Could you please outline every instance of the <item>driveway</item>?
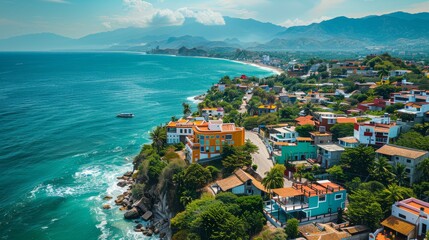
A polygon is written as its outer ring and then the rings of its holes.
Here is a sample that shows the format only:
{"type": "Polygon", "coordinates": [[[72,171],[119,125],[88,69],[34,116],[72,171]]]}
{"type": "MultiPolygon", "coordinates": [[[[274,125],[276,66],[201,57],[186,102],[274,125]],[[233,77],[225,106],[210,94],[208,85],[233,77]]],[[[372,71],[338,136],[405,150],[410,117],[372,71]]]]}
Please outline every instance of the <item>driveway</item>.
{"type": "Polygon", "coordinates": [[[252,153],[253,163],[257,165],[258,165],[258,167],[256,171],[261,177],[265,177],[265,172],[267,172],[273,167],[273,163],[271,159],[267,149],[263,142],[255,132],[250,131],[246,131],[245,136],[246,134],[246,139],[248,139],[259,148],[258,152],[253,154],[252,153]]]}
{"type": "Polygon", "coordinates": [[[242,98],[247,97],[247,100],[242,99],[242,103],[239,110],[240,113],[245,113],[247,112],[246,105],[247,107],[247,102],[250,101],[251,97],[252,99],[253,94],[248,94],[246,93],[244,97],[242,98]]]}

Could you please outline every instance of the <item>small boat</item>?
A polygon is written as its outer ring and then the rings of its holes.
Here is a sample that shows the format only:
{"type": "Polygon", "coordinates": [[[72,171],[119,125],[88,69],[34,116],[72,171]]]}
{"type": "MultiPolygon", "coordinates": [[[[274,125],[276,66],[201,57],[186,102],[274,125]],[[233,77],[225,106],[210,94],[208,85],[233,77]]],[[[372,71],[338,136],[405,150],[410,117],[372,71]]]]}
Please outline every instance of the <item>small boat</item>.
{"type": "Polygon", "coordinates": [[[133,118],[134,116],[134,114],[132,113],[121,113],[116,116],[119,118],[133,118]]]}

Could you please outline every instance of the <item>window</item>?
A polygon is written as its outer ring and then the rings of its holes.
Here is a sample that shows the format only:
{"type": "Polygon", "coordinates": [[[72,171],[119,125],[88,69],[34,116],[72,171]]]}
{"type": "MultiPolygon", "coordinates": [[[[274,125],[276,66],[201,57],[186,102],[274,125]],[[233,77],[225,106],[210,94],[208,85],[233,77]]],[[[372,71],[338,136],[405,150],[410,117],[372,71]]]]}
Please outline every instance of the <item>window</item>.
{"type": "Polygon", "coordinates": [[[206,140],[205,145],[210,145],[210,140],[206,140]]]}
{"type": "Polygon", "coordinates": [[[368,129],[365,129],[365,132],[370,132],[370,129],[366,128],[368,129]]]}
{"type": "Polygon", "coordinates": [[[211,146],[213,147],[210,147],[210,152],[215,152],[215,147],[211,146]]]}
{"type": "Polygon", "coordinates": [[[200,147],[200,151],[202,152],[206,152],[205,151],[204,147],[200,147]]]}
{"type": "Polygon", "coordinates": [[[336,194],[335,196],[335,200],[339,200],[342,199],[342,194],[336,194]]]}
{"type": "Polygon", "coordinates": [[[214,139],[214,136],[209,137],[212,139],[214,139]]]}
{"type": "Polygon", "coordinates": [[[206,147],[206,152],[209,152],[209,148],[211,147],[207,146],[206,147]]]}
{"type": "Polygon", "coordinates": [[[218,135],[216,135],[216,138],[219,139],[221,137],[218,135]]]}
{"type": "Polygon", "coordinates": [[[207,139],[209,139],[209,136],[204,137],[207,139]]]}
{"type": "Polygon", "coordinates": [[[398,214],[399,217],[405,219],[406,219],[406,216],[402,214],[398,214]]]}
{"type": "Polygon", "coordinates": [[[326,195],[323,195],[319,196],[319,202],[325,202],[326,200],[326,195]]]}
{"type": "Polygon", "coordinates": [[[204,136],[203,135],[199,135],[199,139],[204,139],[204,136]]]}
{"type": "Polygon", "coordinates": [[[406,168],[405,171],[406,173],[410,173],[412,171],[408,168],[406,168]]]}
{"type": "Polygon", "coordinates": [[[215,143],[217,144],[215,145],[220,145],[220,140],[218,139],[216,139],[215,143]]]}
{"type": "Polygon", "coordinates": [[[232,136],[233,135],[230,134],[226,135],[226,139],[229,140],[233,139],[232,138],[232,136]]]}
{"type": "Polygon", "coordinates": [[[179,129],[181,130],[178,132],[183,133],[183,129],[179,129]]]}
{"type": "Polygon", "coordinates": [[[220,151],[220,146],[216,146],[216,151],[220,151]]]}
{"type": "Polygon", "coordinates": [[[411,163],[411,160],[409,159],[406,160],[407,163],[411,163]]]}

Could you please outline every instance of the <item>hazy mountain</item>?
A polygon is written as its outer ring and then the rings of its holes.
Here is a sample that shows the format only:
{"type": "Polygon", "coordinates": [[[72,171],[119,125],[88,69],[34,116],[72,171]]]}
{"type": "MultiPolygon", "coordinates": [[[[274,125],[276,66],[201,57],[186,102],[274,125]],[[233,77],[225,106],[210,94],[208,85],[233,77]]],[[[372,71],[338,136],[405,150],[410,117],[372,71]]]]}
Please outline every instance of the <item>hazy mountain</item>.
{"type": "Polygon", "coordinates": [[[76,40],[58,35],[50,33],[40,33],[38,34],[31,34],[9,38],[7,39],[0,40],[0,51],[20,51],[43,50],[49,50],[70,49],[74,48],[76,44],[76,40]]]}
{"type": "Polygon", "coordinates": [[[397,12],[380,16],[371,16],[354,19],[355,18],[340,17],[307,26],[291,27],[276,36],[279,39],[283,39],[301,41],[304,39],[314,39],[318,42],[335,41],[341,38],[345,45],[337,42],[333,44],[333,50],[339,44],[342,49],[347,48],[354,49],[356,44],[367,46],[374,45],[391,46],[398,46],[398,41],[403,42],[405,38],[411,40],[418,44],[426,44],[429,40],[429,31],[425,30],[429,24],[429,13],[412,14],[401,12],[397,12]]]}
{"type": "Polygon", "coordinates": [[[425,31],[429,25],[429,13],[408,14],[402,11],[379,16],[369,16],[362,18],[355,18],[339,17],[316,24],[286,28],[269,23],[260,22],[253,19],[243,19],[224,17],[225,25],[208,26],[197,22],[193,19],[187,19],[182,26],[175,26],[139,28],[131,27],[93,34],[78,39],[72,39],[49,33],[34,34],[0,40],[0,50],[45,50],[80,49],[101,49],[122,50],[131,49],[148,50],[156,48],[172,48],[177,49],[183,47],[209,49],[226,49],[243,48],[269,50],[350,50],[361,49],[375,46],[388,49],[401,49],[414,50],[427,49],[429,45],[429,31],[425,31]]]}

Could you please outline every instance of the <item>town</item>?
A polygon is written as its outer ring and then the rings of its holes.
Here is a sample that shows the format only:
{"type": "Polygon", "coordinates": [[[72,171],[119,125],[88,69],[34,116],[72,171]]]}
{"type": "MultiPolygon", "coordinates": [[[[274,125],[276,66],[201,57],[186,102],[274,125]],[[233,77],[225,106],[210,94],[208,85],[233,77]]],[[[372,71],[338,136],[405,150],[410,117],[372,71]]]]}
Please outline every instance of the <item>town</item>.
{"type": "MultiPolygon", "coordinates": [[[[194,111],[189,103],[183,103],[183,117],[174,117],[165,125],[156,127],[151,134],[152,145],[145,145],[134,161],[135,169],[132,177],[136,182],[132,187],[132,198],[146,203],[144,208],[155,204],[154,196],[164,189],[170,211],[178,214],[171,219],[172,239],[221,239],[212,236],[225,234],[226,239],[336,239],[424,239],[428,235],[429,192],[429,89],[429,66],[427,62],[404,61],[386,54],[367,56],[358,60],[311,61],[304,63],[293,61],[282,67],[285,73],[261,79],[244,75],[236,77],[225,76],[206,93],[197,97],[199,104],[194,111]]],[[[131,219],[148,210],[125,205],[125,217],[131,219]]],[[[265,64],[273,65],[265,54],[260,60],[265,64]]],[[[156,207],[149,208],[156,212],[156,207]]]]}

